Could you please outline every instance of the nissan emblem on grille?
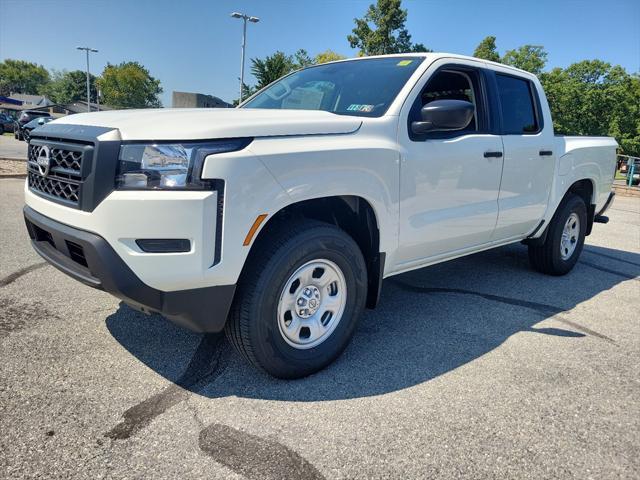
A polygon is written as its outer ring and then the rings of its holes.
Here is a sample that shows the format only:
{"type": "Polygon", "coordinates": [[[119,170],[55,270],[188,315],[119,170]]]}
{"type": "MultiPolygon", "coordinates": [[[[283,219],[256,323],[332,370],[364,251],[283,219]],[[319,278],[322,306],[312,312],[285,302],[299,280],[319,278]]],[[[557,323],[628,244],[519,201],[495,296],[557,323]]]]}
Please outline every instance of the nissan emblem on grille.
{"type": "Polygon", "coordinates": [[[45,145],[40,148],[38,154],[36,161],[38,168],[39,173],[44,177],[48,175],[50,167],[50,151],[49,147],[45,145]]]}

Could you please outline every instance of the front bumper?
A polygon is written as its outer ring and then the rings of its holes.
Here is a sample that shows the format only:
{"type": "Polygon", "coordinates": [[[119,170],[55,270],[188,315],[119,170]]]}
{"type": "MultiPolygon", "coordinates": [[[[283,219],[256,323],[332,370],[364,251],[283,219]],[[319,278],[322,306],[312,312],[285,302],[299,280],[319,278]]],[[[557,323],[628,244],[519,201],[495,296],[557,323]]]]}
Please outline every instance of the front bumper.
{"type": "Polygon", "coordinates": [[[222,330],[235,293],[235,285],[224,285],[173,291],[162,291],[145,284],[122,259],[105,239],[98,235],[62,224],[45,216],[26,206],[24,210],[25,222],[35,250],[48,262],[66,274],[87,285],[107,291],[134,308],[149,313],[159,313],[177,324],[199,332],[217,332],[222,330]]]}

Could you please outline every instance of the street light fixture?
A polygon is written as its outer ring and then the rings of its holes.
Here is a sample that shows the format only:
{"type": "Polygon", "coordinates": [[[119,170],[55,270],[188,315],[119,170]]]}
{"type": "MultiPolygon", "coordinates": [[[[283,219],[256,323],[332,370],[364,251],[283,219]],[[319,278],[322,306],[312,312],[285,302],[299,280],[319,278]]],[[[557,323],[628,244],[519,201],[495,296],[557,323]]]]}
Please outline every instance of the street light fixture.
{"type": "Polygon", "coordinates": [[[242,49],[241,61],[240,84],[240,93],[239,102],[242,102],[244,79],[245,51],[246,45],[246,33],[247,21],[254,23],[259,23],[259,18],[254,16],[250,16],[242,13],[236,12],[231,13],[231,17],[243,20],[243,26],[242,49]]]}
{"type": "Polygon", "coordinates": [[[84,50],[86,53],[86,77],[87,99],[87,111],[89,112],[91,111],[90,102],[90,83],[89,60],[89,52],[95,53],[99,50],[88,47],[82,47],[78,46],[77,49],[80,50],[84,50]]]}

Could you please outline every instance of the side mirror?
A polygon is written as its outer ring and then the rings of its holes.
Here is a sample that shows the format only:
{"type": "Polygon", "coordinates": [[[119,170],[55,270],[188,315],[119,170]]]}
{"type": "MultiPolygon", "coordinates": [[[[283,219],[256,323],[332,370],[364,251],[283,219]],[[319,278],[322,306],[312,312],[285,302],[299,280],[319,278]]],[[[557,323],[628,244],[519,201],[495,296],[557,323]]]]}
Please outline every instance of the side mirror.
{"type": "Polygon", "coordinates": [[[39,125],[42,125],[46,122],[42,119],[39,119],[38,122],[39,125]]]}
{"type": "Polygon", "coordinates": [[[421,121],[415,121],[411,123],[411,128],[414,134],[424,134],[436,131],[451,131],[460,130],[466,128],[472,120],[475,110],[474,105],[466,100],[435,100],[422,107],[420,113],[421,117],[421,121]]]}

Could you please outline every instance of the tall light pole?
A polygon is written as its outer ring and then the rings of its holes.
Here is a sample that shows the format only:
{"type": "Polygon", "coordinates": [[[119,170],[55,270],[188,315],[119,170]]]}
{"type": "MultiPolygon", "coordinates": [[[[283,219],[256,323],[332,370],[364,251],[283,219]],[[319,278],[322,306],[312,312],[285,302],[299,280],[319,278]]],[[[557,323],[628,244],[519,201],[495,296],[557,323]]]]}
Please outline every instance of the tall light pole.
{"type": "Polygon", "coordinates": [[[89,52],[97,53],[98,50],[88,47],[82,47],[78,46],[77,49],[80,50],[84,50],[86,53],[86,77],[87,99],[87,111],[89,112],[91,111],[90,102],[90,82],[89,59],[89,52]]]}
{"type": "Polygon", "coordinates": [[[254,23],[259,22],[259,17],[249,16],[245,14],[237,12],[231,13],[231,17],[243,20],[243,26],[242,49],[241,61],[240,84],[240,93],[239,102],[242,103],[244,80],[245,51],[246,47],[246,35],[247,21],[254,23]]]}

